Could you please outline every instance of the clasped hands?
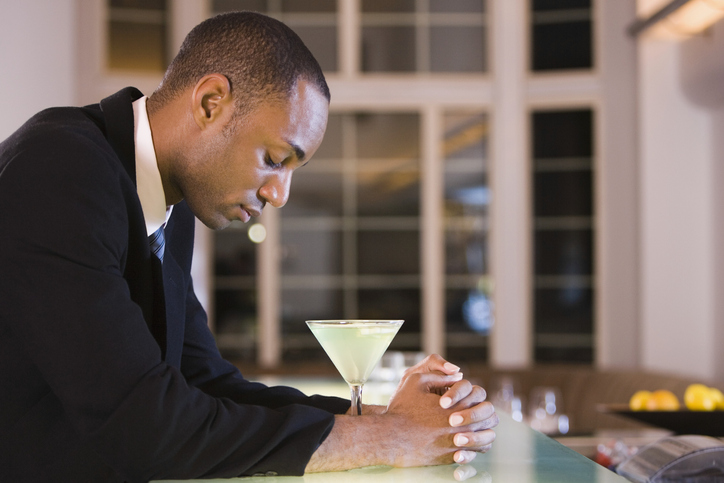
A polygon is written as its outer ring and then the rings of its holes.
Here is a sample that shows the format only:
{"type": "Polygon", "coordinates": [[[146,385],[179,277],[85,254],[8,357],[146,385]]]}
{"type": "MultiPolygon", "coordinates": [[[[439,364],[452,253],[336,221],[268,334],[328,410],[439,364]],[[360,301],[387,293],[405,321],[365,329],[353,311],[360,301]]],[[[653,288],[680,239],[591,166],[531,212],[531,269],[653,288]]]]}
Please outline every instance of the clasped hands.
{"type": "MultiPolygon", "coordinates": [[[[427,433],[427,441],[417,439],[418,443],[431,445],[438,463],[450,463],[450,452],[454,462],[462,464],[471,462],[478,453],[485,453],[490,449],[496,433],[491,429],[498,424],[498,418],[491,403],[486,401],[486,393],[484,389],[465,380],[459,368],[435,354],[430,356],[405,372],[396,391],[384,412],[392,415],[397,414],[414,419],[420,429],[427,433]],[[442,427],[446,419],[447,427],[442,427]]],[[[416,466],[416,461],[402,461],[399,466],[416,466]]]]}

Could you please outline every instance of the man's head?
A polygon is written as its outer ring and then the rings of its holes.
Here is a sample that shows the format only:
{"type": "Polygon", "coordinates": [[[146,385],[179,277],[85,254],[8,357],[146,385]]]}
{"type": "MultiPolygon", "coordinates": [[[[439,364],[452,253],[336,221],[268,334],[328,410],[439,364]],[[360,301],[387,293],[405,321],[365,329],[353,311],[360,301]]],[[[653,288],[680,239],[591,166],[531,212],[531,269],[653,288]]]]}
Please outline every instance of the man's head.
{"type": "Polygon", "coordinates": [[[149,109],[152,111],[176,98],[206,75],[214,73],[225,75],[230,83],[238,115],[244,116],[263,100],[286,98],[300,79],[306,80],[330,101],[330,93],[320,66],[298,36],[286,25],[265,15],[251,12],[232,12],[215,16],[199,24],[187,35],[177,55],[168,68],[162,82],[149,100],[149,109]]]}
{"type": "Polygon", "coordinates": [[[328,116],[329,92],[320,67],[295,33],[276,20],[254,13],[238,12],[215,17],[201,24],[190,33],[177,57],[172,63],[161,85],[148,101],[149,118],[167,203],[174,204],[184,199],[197,217],[210,228],[223,228],[236,219],[248,222],[249,216],[258,216],[267,202],[274,207],[282,207],[288,199],[292,172],[307,162],[321,144],[328,116]]]}

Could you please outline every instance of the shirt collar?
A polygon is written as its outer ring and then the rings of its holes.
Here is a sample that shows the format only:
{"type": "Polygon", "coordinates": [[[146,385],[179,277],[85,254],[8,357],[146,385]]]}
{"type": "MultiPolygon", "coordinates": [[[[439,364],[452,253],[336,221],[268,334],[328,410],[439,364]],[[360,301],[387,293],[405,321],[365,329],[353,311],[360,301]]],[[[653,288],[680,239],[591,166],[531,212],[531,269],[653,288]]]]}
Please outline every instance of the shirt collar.
{"type": "Polygon", "coordinates": [[[165,195],[159,170],[149,121],[146,106],[147,97],[144,96],[133,102],[134,122],[134,130],[137,191],[146,223],[147,235],[154,233],[158,228],[165,224],[170,216],[173,206],[166,206],[165,195]]]}

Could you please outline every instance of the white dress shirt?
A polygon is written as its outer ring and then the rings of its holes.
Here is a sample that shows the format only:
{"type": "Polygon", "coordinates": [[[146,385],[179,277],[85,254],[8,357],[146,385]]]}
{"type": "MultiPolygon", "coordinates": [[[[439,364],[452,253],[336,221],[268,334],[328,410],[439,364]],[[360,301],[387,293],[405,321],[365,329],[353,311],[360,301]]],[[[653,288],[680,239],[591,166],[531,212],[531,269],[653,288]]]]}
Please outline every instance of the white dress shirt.
{"type": "Polygon", "coordinates": [[[165,194],[158,165],[149,121],[146,106],[147,97],[144,96],[133,102],[136,175],[137,191],[142,207],[143,214],[146,222],[147,235],[154,233],[157,229],[166,223],[171,214],[173,206],[166,206],[165,194]]]}

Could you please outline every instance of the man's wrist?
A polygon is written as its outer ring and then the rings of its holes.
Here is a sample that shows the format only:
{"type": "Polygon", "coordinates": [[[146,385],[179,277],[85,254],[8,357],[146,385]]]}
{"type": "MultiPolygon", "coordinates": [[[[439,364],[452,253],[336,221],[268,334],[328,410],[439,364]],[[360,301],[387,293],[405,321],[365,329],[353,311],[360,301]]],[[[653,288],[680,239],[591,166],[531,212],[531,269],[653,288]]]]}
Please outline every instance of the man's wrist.
{"type": "Polygon", "coordinates": [[[363,403],[362,410],[362,414],[369,415],[380,415],[385,413],[387,408],[385,407],[387,406],[375,405],[364,405],[363,403]]]}

